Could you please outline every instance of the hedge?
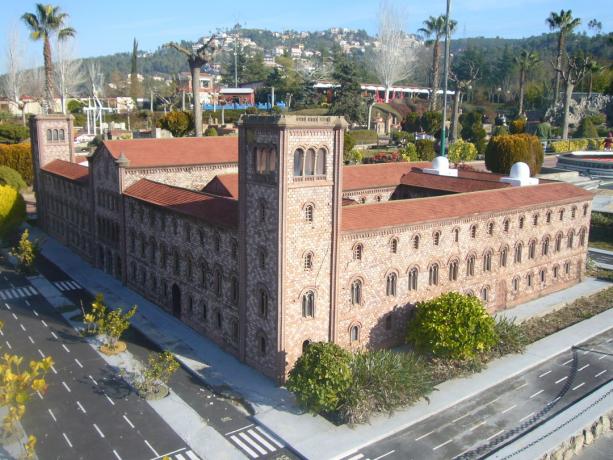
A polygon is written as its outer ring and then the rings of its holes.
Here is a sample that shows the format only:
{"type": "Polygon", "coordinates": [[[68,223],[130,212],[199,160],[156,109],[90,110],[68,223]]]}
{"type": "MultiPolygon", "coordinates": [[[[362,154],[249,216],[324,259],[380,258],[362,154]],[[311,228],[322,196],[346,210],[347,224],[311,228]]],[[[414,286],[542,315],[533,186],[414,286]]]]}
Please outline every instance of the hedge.
{"type": "Polygon", "coordinates": [[[10,186],[19,191],[26,188],[26,183],[18,172],[13,169],[6,166],[0,166],[0,185],[6,185],[10,186]]]}
{"type": "Polygon", "coordinates": [[[424,161],[431,161],[435,159],[436,153],[434,147],[434,142],[430,140],[426,139],[420,139],[415,142],[417,153],[419,160],[424,161]]]}
{"type": "Polygon", "coordinates": [[[351,136],[355,140],[356,144],[377,144],[378,140],[378,136],[376,132],[372,130],[353,130],[349,132],[351,136]]]}
{"type": "Polygon", "coordinates": [[[25,203],[21,195],[14,188],[7,185],[0,185],[0,237],[4,237],[10,232],[21,224],[25,218],[25,203]]]}
{"type": "Polygon", "coordinates": [[[7,144],[13,144],[22,142],[29,138],[29,130],[27,127],[20,124],[12,123],[0,123],[0,143],[7,144]]]}
{"type": "Polygon", "coordinates": [[[592,151],[603,150],[604,148],[604,138],[595,138],[587,139],[575,139],[563,140],[551,142],[551,147],[555,153],[561,153],[577,151],[584,151],[588,150],[592,151]]]}
{"type": "Polygon", "coordinates": [[[29,143],[23,143],[19,144],[14,144],[10,145],[0,144],[0,165],[7,166],[13,169],[19,173],[27,185],[31,185],[33,181],[33,170],[31,148],[29,143]]]}
{"type": "Polygon", "coordinates": [[[539,173],[544,159],[544,152],[540,141],[538,137],[526,134],[516,134],[512,135],[502,135],[493,137],[488,144],[485,153],[485,162],[487,169],[494,173],[505,174],[509,174],[512,165],[518,162],[524,162],[529,166],[531,175],[533,176],[539,173]]]}

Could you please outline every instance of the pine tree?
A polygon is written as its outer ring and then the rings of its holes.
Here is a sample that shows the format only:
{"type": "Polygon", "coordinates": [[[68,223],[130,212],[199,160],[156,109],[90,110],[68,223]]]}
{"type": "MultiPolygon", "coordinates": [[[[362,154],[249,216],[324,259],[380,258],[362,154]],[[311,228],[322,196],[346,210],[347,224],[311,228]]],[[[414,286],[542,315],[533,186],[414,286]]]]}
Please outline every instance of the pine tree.
{"type": "Polygon", "coordinates": [[[345,117],[347,121],[360,124],[363,120],[365,116],[365,109],[363,99],[361,96],[361,86],[357,77],[357,71],[354,63],[341,54],[336,54],[335,59],[333,78],[340,86],[335,91],[330,112],[334,115],[340,115],[345,117]]]}
{"type": "Polygon", "coordinates": [[[141,94],[141,87],[140,82],[138,78],[138,68],[137,63],[138,55],[138,42],[134,37],[133,46],[131,61],[130,89],[130,95],[135,102],[141,94]]]}

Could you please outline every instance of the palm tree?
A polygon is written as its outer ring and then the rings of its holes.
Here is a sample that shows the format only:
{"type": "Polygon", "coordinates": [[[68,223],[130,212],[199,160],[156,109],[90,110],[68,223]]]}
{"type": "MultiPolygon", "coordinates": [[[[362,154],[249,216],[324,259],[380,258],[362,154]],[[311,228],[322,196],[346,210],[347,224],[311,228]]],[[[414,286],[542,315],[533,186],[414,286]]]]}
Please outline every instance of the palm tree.
{"type": "Polygon", "coordinates": [[[519,55],[514,58],[515,63],[519,66],[519,104],[518,113],[521,117],[523,113],[524,103],[524,93],[527,74],[540,60],[538,54],[532,51],[522,50],[519,55]]]}
{"type": "MultiPolygon", "coordinates": [[[[560,69],[562,68],[563,55],[565,52],[565,44],[566,36],[572,33],[574,29],[580,25],[581,21],[579,18],[572,18],[572,10],[561,10],[559,14],[552,11],[546,21],[549,27],[553,31],[558,30],[558,42],[556,62],[555,68],[560,69]]],[[[556,75],[554,93],[554,104],[558,102],[560,86],[560,79],[561,73],[556,71],[556,75]]]]}
{"type": "Polygon", "coordinates": [[[588,66],[587,71],[589,74],[589,81],[588,98],[590,98],[592,94],[593,80],[593,76],[601,72],[606,68],[595,61],[591,60],[588,66]]]}
{"type": "MultiPolygon", "coordinates": [[[[422,34],[427,38],[433,37],[427,43],[433,46],[432,77],[432,94],[430,102],[430,110],[436,110],[437,104],[437,92],[440,84],[439,47],[441,38],[445,36],[446,30],[446,18],[443,14],[437,17],[431,16],[423,22],[424,26],[417,31],[422,34]]],[[[449,22],[449,28],[451,34],[457,25],[457,21],[451,20],[449,22]]]]}
{"type": "Polygon", "coordinates": [[[51,51],[50,37],[56,34],[59,41],[75,36],[76,32],[72,27],[64,27],[68,14],[60,11],[60,7],[47,4],[36,4],[36,13],[25,13],[22,17],[22,19],[30,30],[30,39],[37,41],[43,39],[43,50],[45,77],[45,96],[49,110],[53,110],[54,97],[53,82],[53,67],[51,51]]]}

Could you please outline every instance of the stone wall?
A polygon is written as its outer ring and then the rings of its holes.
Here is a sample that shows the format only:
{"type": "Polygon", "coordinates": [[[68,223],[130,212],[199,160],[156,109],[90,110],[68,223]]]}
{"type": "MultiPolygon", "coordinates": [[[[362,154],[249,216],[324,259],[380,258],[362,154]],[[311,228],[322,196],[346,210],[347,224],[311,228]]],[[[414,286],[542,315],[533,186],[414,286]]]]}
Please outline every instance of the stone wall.
{"type": "Polygon", "coordinates": [[[200,190],[217,175],[229,174],[238,172],[238,167],[236,163],[222,164],[167,167],[143,168],[123,168],[122,191],[134,183],[143,178],[173,186],[181,187],[193,190],[200,190]]]}
{"type": "Polygon", "coordinates": [[[540,460],[566,460],[572,458],[579,453],[586,447],[592,444],[597,439],[610,433],[613,429],[613,412],[600,416],[596,421],[582,429],[557,448],[541,457],[540,460]]]}

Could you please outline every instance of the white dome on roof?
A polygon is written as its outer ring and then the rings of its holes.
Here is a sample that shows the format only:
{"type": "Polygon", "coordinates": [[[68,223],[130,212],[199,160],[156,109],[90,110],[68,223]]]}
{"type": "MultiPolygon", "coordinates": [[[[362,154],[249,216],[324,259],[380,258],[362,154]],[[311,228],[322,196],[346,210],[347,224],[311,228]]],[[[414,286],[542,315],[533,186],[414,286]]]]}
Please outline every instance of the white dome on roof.
{"type": "Polygon", "coordinates": [[[522,162],[517,162],[512,165],[510,172],[510,177],[513,179],[525,179],[530,178],[530,171],[529,167],[526,163],[522,162]]]}
{"type": "Polygon", "coordinates": [[[448,157],[440,156],[436,156],[432,163],[432,169],[438,170],[440,171],[449,169],[449,162],[447,158],[448,157]]]}

